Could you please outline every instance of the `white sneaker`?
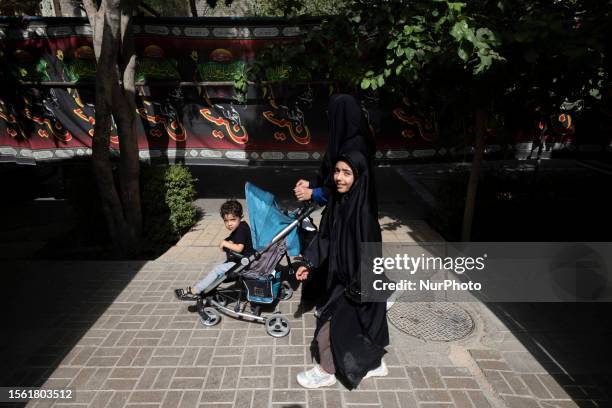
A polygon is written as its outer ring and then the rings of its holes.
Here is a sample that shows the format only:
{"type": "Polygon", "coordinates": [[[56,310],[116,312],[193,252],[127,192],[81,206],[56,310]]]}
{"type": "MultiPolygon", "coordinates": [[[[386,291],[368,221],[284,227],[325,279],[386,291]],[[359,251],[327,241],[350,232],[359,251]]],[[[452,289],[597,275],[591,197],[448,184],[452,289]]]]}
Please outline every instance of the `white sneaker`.
{"type": "Polygon", "coordinates": [[[334,374],[330,374],[325,372],[319,365],[315,365],[315,367],[309,370],[298,373],[297,378],[297,382],[303,387],[311,389],[316,388],[334,385],[336,382],[336,378],[334,374]]]}
{"type": "Polygon", "coordinates": [[[379,367],[373,370],[371,370],[364,376],[364,380],[365,379],[372,377],[382,377],[387,376],[389,372],[384,360],[381,359],[381,363],[379,367]]]}

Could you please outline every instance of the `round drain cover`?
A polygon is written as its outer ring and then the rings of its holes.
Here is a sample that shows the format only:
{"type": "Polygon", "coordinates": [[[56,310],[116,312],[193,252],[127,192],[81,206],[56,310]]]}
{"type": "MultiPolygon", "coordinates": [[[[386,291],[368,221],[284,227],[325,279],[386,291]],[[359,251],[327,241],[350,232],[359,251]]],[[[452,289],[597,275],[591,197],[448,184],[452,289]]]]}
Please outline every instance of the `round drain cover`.
{"type": "Polygon", "coordinates": [[[474,321],[468,312],[456,304],[443,302],[439,303],[419,302],[400,302],[394,304],[387,314],[390,321],[395,327],[404,332],[413,336],[424,340],[441,341],[452,341],[461,339],[469,335],[474,330],[474,321]]]}

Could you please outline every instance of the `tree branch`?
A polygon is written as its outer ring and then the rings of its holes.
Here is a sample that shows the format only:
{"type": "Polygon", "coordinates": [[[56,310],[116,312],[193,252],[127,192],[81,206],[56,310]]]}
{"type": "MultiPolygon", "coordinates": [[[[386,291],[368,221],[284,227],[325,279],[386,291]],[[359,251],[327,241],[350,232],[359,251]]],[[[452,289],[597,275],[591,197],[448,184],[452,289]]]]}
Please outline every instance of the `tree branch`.
{"type": "Polygon", "coordinates": [[[94,1],[95,0],[83,0],[83,6],[84,8],[92,29],[95,33],[95,18],[98,11],[98,9],[94,1]]]}

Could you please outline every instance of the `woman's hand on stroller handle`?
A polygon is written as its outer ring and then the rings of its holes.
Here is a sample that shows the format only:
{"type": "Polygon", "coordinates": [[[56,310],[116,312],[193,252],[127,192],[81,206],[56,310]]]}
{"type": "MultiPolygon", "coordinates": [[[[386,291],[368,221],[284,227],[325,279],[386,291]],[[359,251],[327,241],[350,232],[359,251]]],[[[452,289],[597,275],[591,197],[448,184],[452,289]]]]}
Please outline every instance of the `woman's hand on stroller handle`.
{"type": "Polygon", "coordinates": [[[296,278],[298,281],[302,281],[307,279],[310,271],[309,270],[306,266],[302,265],[300,266],[299,266],[295,274],[296,278]]]}

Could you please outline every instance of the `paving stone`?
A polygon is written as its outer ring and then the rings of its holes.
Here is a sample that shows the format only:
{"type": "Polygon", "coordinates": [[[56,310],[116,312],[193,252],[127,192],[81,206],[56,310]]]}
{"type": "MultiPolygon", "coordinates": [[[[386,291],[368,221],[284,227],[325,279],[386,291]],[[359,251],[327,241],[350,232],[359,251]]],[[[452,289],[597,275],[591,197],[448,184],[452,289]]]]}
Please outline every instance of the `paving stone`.
{"type": "Polygon", "coordinates": [[[397,392],[397,395],[401,408],[413,408],[418,406],[418,404],[413,393],[409,392],[397,392]]]}
{"type": "Polygon", "coordinates": [[[240,367],[226,367],[225,369],[223,378],[221,386],[222,389],[231,389],[235,388],[238,382],[240,371],[240,367]]]}
{"type": "Polygon", "coordinates": [[[451,398],[448,392],[444,390],[416,390],[415,393],[417,400],[423,402],[452,402],[451,398]]]}
{"type": "Polygon", "coordinates": [[[237,391],[235,400],[232,405],[236,408],[249,408],[251,407],[251,403],[253,396],[253,391],[246,390],[242,390],[238,392],[237,391]]]}
{"type": "Polygon", "coordinates": [[[174,367],[164,367],[160,369],[160,370],[153,385],[153,389],[167,389],[173,377],[174,373],[177,369],[174,367]]]}
{"type": "Polygon", "coordinates": [[[129,399],[129,403],[162,403],[165,393],[166,392],[160,391],[150,390],[152,391],[133,391],[129,399]]]}
{"type": "Polygon", "coordinates": [[[406,367],[406,371],[414,389],[424,389],[428,388],[428,385],[422,371],[420,367],[406,367]]]}
{"type": "Polygon", "coordinates": [[[289,388],[289,367],[279,367],[275,366],[273,369],[274,374],[273,377],[273,389],[280,389],[289,388]]]}
{"type": "Polygon", "coordinates": [[[218,389],[220,388],[223,379],[224,369],[223,367],[211,367],[208,372],[208,375],[206,379],[206,384],[205,388],[209,390],[218,389]]]}
{"type": "Polygon", "coordinates": [[[450,391],[451,397],[452,399],[456,408],[473,408],[473,405],[469,397],[466,392],[458,390],[452,390],[450,391]]]}
{"type": "Polygon", "coordinates": [[[256,390],[253,392],[253,396],[252,407],[254,408],[261,407],[265,407],[269,406],[269,402],[271,398],[271,391],[269,390],[256,390]]]}
{"type": "Polygon", "coordinates": [[[530,397],[515,396],[507,395],[509,396],[504,396],[504,400],[509,408],[539,408],[537,401],[530,397]]]}
{"type": "Polygon", "coordinates": [[[160,368],[154,368],[148,367],[144,369],[139,381],[136,386],[137,389],[150,389],[153,385],[160,371],[160,368]]]}
{"type": "Polygon", "coordinates": [[[386,378],[377,378],[373,380],[375,380],[376,388],[379,390],[410,390],[411,388],[410,382],[408,379],[386,378]]]}
{"type": "Polygon", "coordinates": [[[491,384],[497,393],[502,394],[513,394],[513,391],[499,371],[489,370],[484,371],[486,379],[491,383],[491,384]]]}
{"type": "Polygon", "coordinates": [[[501,359],[501,355],[498,351],[494,350],[480,349],[472,349],[474,350],[469,350],[470,353],[474,359],[479,360],[499,360],[501,359]]]}
{"type": "Polygon", "coordinates": [[[123,378],[121,379],[107,379],[104,385],[104,389],[115,390],[120,390],[125,391],[134,389],[138,380],[136,379],[129,379],[123,378]]]}
{"type": "Polygon", "coordinates": [[[476,408],[489,408],[491,405],[487,399],[482,391],[467,391],[467,395],[471,398],[470,399],[476,408]]]}
{"type": "Polygon", "coordinates": [[[180,391],[173,391],[171,390],[167,392],[161,405],[161,408],[176,408],[180,407],[181,398],[183,393],[180,391]]]}
{"type": "Polygon", "coordinates": [[[253,366],[242,366],[240,375],[243,377],[259,377],[261,376],[266,377],[270,377],[272,374],[272,366],[267,366],[255,365],[253,366]]]}
{"type": "Polygon", "coordinates": [[[429,388],[446,388],[440,376],[435,367],[422,367],[422,372],[428,384],[429,388]]]}
{"type": "Polygon", "coordinates": [[[181,402],[179,406],[182,407],[194,407],[198,404],[200,396],[200,391],[184,391],[182,397],[181,402]]]}
{"type": "Polygon", "coordinates": [[[360,391],[344,392],[344,401],[348,404],[354,403],[355,404],[361,403],[372,404],[380,404],[380,401],[378,393],[374,391],[362,391],[358,390],[360,391]]]}
{"type": "Polygon", "coordinates": [[[472,377],[471,373],[470,373],[469,369],[468,369],[464,367],[440,367],[438,370],[441,376],[444,377],[472,377]]]}
{"type": "Polygon", "coordinates": [[[509,385],[510,385],[516,395],[531,395],[528,389],[522,381],[521,378],[513,373],[502,372],[501,374],[509,385]]]}
{"type": "Polygon", "coordinates": [[[548,374],[541,374],[537,377],[543,384],[552,396],[557,399],[569,399],[567,394],[555,379],[555,378],[548,374]]]}
{"type": "Polygon", "coordinates": [[[480,388],[478,384],[474,379],[470,378],[459,378],[449,377],[444,379],[447,389],[478,389],[480,388]]]}
{"type": "Polygon", "coordinates": [[[306,395],[305,391],[287,390],[272,390],[272,403],[279,402],[289,403],[294,402],[306,402],[306,395]]]}
{"type": "Polygon", "coordinates": [[[214,391],[204,390],[201,394],[200,403],[217,403],[224,402],[231,403],[235,400],[236,392],[235,390],[229,391],[224,390],[222,391],[214,391]]]}
{"type": "Polygon", "coordinates": [[[241,377],[238,381],[238,389],[254,389],[256,388],[261,389],[269,389],[271,384],[271,379],[263,377],[241,377]]]}

